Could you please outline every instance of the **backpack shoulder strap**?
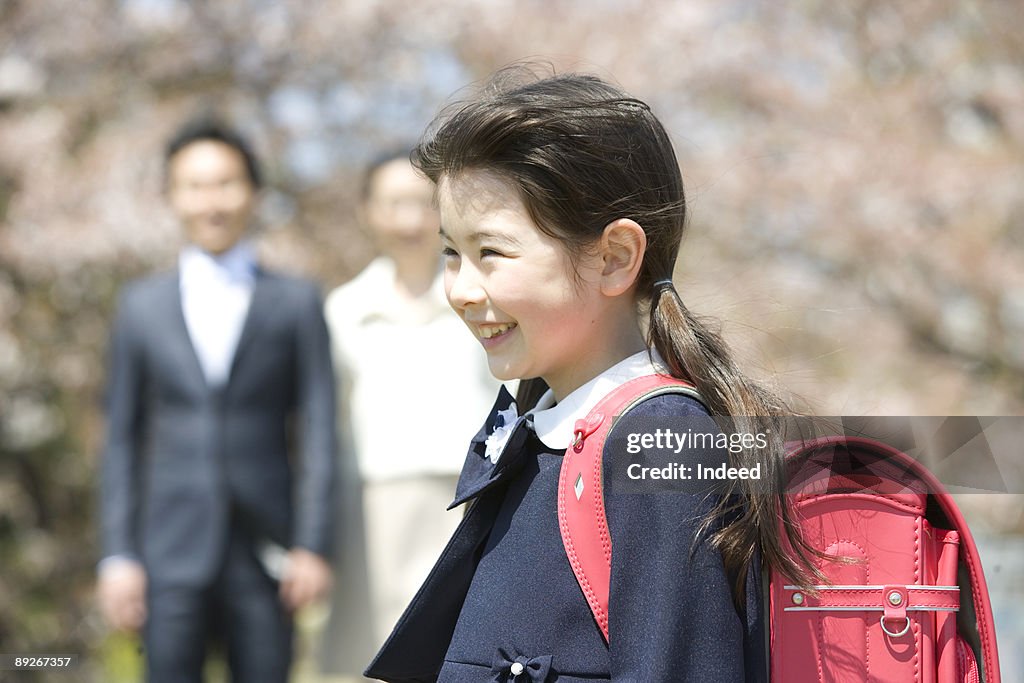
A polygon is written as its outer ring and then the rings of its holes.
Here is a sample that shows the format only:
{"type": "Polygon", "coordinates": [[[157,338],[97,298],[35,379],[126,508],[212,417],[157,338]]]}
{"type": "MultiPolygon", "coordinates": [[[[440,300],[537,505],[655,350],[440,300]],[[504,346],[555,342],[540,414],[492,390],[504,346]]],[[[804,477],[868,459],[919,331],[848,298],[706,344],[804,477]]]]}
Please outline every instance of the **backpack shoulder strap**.
{"type": "Polygon", "coordinates": [[[692,385],[667,375],[653,374],[631,380],[621,385],[599,401],[586,417],[577,420],[574,426],[574,438],[563,459],[559,478],[557,504],[559,526],[566,554],[582,591],[606,642],[609,638],[608,623],[608,604],[610,588],[611,544],[604,504],[602,474],[602,458],[605,441],[615,419],[646,399],[665,393],[681,393],[704,402],[692,385]]]}

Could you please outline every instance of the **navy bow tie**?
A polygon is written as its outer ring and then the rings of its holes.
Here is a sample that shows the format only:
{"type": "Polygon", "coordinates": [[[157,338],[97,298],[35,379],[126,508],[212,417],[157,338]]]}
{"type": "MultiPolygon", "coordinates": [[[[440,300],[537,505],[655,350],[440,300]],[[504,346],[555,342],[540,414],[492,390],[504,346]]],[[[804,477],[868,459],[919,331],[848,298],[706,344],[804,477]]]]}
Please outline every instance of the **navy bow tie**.
{"type": "Polygon", "coordinates": [[[519,417],[516,422],[505,444],[501,459],[495,465],[486,455],[486,439],[497,427],[502,426],[498,414],[508,409],[514,399],[505,388],[501,387],[499,394],[489,416],[480,431],[473,437],[456,489],[455,499],[449,506],[449,510],[464,503],[512,476],[520,469],[523,446],[533,429],[532,417],[519,417]]]}
{"type": "Polygon", "coordinates": [[[492,665],[492,670],[495,674],[494,682],[499,683],[509,683],[513,682],[520,683],[543,683],[550,673],[552,656],[546,655],[532,658],[520,655],[512,656],[503,649],[499,648],[492,665]]]}

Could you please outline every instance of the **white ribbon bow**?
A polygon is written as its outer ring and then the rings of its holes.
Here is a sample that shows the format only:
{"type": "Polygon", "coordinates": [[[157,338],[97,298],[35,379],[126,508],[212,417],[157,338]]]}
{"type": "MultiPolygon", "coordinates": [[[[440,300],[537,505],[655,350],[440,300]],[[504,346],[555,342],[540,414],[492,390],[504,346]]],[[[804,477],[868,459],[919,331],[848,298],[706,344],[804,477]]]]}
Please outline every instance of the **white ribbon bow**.
{"type": "Polygon", "coordinates": [[[517,407],[514,401],[507,410],[498,411],[496,425],[493,432],[488,436],[485,442],[486,449],[485,454],[492,464],[496,464],[509,438],[518,419],[517,407]]]}

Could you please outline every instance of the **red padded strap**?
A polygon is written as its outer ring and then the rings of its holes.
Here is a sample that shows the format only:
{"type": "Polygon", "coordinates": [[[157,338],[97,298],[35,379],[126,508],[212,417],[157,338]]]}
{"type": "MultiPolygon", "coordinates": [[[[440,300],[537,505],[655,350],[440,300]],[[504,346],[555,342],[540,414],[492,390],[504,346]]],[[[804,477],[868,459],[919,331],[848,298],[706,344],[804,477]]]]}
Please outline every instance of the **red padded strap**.
{"type": "Polygon", "coordinates": [[[557,506],[560,532],[569,562],[603,636],[608,641],[608,604],[610,588],[611,545],[604,505],[602,475],[602,457],[605,440],[615,417],[623,414],[646,398],[662,393],[686,393],[700,400],[692,386],[671,376],[654,374],[634,379],[621,385],[602,399],[585,418],[576,421],[574,438],[563,459],[559,478],[557,506]]]}

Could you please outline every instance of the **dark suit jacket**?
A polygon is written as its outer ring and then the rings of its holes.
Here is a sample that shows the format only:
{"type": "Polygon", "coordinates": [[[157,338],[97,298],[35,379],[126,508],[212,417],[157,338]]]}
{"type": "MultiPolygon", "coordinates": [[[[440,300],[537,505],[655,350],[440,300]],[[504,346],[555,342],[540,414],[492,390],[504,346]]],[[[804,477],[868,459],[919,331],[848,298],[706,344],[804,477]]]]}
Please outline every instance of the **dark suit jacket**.
{"type": "Polygon", "coordinates": [[[299,546],[329,556],[335,470],[334,381],[319,292],[313,283],[259,270],[227,385],[216,389],[207,384],[184,322],[177,271],[153,276],[127,286],[122,294],[112,336],[107,398],[108,434],[102,465],[101,508],[103,556],[126,555],[142,560],[153,582],[199,586],[211,580],[221,563],[231,525],[242,525],[253,538],[270,540],[285,547],[299,546]],[[291,436],[297,436],[302,448],[298,459],[290,458],[291,436]]]}

